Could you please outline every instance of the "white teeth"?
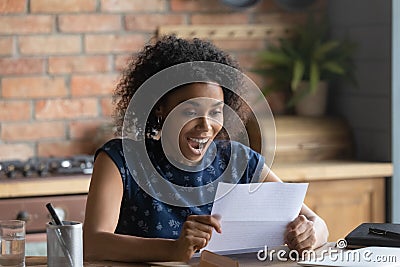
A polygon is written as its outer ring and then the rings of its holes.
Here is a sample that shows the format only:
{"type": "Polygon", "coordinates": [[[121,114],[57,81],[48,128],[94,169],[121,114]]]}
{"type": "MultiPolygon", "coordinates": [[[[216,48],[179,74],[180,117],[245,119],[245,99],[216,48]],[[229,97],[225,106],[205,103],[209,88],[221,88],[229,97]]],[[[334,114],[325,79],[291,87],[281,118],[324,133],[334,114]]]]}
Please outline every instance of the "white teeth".
{"type": "Polygon", "coordinates": [[[198,147],[197,150],[200,154],[204,148],[206,143],[211,139],[209,138],[204,138],[200,139],[196,138],[189,138],[189,140],[194,142],[198,143],[198,147]]]}
{"type": "Polygon", "coordinates": [[[204,143],[199,143],[199,150],[202,151],[204,147],[204,143]]]}
{"type": "Polygon", "coordinates": [[[209,140],[209,138],[203,139],[193,138],[189,138],[190,140],[196,142],[200,144],[204,144],[208,142],[209,140]]]}

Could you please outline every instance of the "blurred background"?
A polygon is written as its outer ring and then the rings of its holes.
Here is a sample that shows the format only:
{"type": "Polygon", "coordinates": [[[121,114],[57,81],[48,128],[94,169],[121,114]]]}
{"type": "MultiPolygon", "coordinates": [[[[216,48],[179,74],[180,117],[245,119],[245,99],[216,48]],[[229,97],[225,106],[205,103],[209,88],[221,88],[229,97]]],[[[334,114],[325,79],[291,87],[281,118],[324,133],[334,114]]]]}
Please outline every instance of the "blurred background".
{"type": "MultiPolygon", "coordinates": [[[[75,197],[71,203],[81,208],[76,212],[77,220],[82,220],[92,161],[90,157],[99,145],[113,136],[112,118],[112,92],[129,58],[134,55],[151,39],[170,32],[185,37],[199,37],[209,39],[236,58],[248,76],[261,88],[265,88],[271,78],[255,70],[260,66],[261,53],[272,45],[279,46],[279,38],[289,38],[296,26],[305,24],[311,12],[319,19],[328,21],[328,37],[334,40],[348,39],[357,45],[352,55],[356,85],[338,80],[329,84],[326,110],[319,116],[300,116],[282,100],[282,94],[265,94],[276,120],[277,136],[276,172],[286,181],[314,181],[315,187],[309,190],[309,204],[327,218],[330,227],[340,229],[332,235],[332,241],[342,236],[362,221],[384,221],[399,220],[398,192],[399,178],[392,179],[393,170],[391,162],[398,158],[399,148],[392,149],[392,145],[399,140],[391,130],[399,132],[399,123],[392,123],[396,117],[392,103],[397,95],[394,88],[398,88],[400,81],[392,76],[392,61],[399,52],[392,48],[392,41],[400,38],[392,33],[392,28],[399,23],[392,14],[400,15],[399,6],[388,0],[313,0],[220,0],[37,0],[0,0],[0,161],[4,162],[0,179],[0,217],[7,218],[18,216],[32,223],[43,211],[38,207],[34,212],[27,211],[28,197],[46,197],[37,201],[40,206],[47,200],[56,201],[55,196],[75,197]],[[57,176],[58,179],[47,180],[25,163],[31,159],[31,165],[38,164],[38,158],[59,158],[59,162],[42,163],[44,176],[57,176]],[[68,180],[61,178],[65,174],[79,174],[68,180]],[[343,222],[342,218],[354,216],[354,220],[343,222]],[[49,174],[53,169],[62,170],[55,174],[49,174]],[[343,217],[335,218],[340,210],[343,217]],[[25,179],[31,175],[33,180],[25,179]]],[[[73,214],[65,199],[58,202],[61,212],[73,214]]],[[[31,233],[43,233],[43,227],[34,226],[31,233]]],[[[48,217],[38,223],[43,226],[48,217]]]]}
{"type": "MultiPolygon", "coordinates": [[[[240,31],[240,26],[271,25],[272,29],[304,22],[309,11],[329,17],[332,36],[348,36],[359,44],[355,56],[359,88],[338,85],[330,92],[328,113],[342,115],[348,120],[354,132],[357,145],[357,159],[383,161],[391,159],[390,145],[391,39],[391,1],[332,1],[316,0],[304,8],[288,7],[284,5],[287,1],[261,0],[246,8],[234,7],[222,1],[208,0],[149,0],[144,3],[138,0],[85,0],[81,1],[11,0],[0,0],[0,64],[1,86],[0,113],[0,159],[25,158],[32,156],[61,156],[82,153],[92,153],[97,146],[93,141],[99,134],[99,130],[105,122],[109,122],[112,109],[111,93],[128,58],[136,53],[151,38],[156,36],[160,27],[167,25],[237,25],[240,31]]],[[[278,32],[264,38],[218,38],[214,43],[234,55],[246,72],[259,86],[263,87],[264,77],[249,71],[256,66],[258,53],[283,35],[278,32]]],[[[275,106],[272,99],[270,105],[275,106]]]]}

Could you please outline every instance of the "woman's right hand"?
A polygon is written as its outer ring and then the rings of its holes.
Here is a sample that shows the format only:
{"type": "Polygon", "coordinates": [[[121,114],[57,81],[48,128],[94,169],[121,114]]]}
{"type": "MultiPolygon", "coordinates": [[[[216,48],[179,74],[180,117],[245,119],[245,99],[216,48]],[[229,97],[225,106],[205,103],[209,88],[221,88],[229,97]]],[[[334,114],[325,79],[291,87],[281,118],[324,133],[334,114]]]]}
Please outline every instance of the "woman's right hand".
{"type": "Polygon", "coordinates": [[[193,255],[196,251],[201,249],[205,247],[208,243],[211,238],[213,229],[215,229],[216,232],[221,233],[221,226],[217,217],[209,215],[190,215],[184,223],[181,232],[180,237],[176,241],[175,253],[177,253],[177,257],[179,260],[188,261],[193,255]]]}

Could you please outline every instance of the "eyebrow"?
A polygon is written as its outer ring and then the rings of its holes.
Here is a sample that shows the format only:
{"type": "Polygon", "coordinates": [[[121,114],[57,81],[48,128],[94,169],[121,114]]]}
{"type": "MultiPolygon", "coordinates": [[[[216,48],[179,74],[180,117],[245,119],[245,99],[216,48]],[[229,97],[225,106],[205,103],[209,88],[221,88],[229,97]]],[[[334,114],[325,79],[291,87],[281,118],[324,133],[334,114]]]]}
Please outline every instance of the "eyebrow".
{"type": "MultiPolygon", "coordinates": [[[[189,104],[197,107],[201,105],[198,102],[190,100],[186,100],[188,101],[182,101],[177,104],[179,105],[183,103],[186,104],[189,104]]],[[[212,105],[212,107],[214,107],[219,106],[224,104],[224,102],[222,101],[218,101],[218,102],[212,105]]]]}

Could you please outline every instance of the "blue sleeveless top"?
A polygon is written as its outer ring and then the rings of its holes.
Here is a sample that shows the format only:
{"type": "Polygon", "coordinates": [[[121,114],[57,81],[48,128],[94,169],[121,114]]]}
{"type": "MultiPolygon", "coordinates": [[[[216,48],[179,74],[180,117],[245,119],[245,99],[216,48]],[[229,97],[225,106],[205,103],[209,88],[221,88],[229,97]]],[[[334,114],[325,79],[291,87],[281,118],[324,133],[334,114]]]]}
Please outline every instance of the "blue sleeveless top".
{"type": "MultiPolygon", "coordinates": [[[[163,238],[178,239],[183,224],[188,216],[193,214],[198,215],[210,214],[212,209],[212,203],[206,203],[202,205],[183,207],[167,204],[148,194],[137,184],[138,179],[146,181],[154,181],[154,177],[141,163],[143,156],[133,152],[129,156],[129,165],[124,149],[129,142],[138,142],[131,140],[126,144],[126,139],[112,139],[96,151],[95,159],[100,152],[105,152],[112,160],[119,170],[123,184],[123,192],[118,223],[114,233],[152,238],[163,238]]],[[[223,175],[224,182],[243,183],[258,182],[264,163],[264,157],[238,142],[214,140],[208,151],[214,149],[213,160],[206,163],[204,169],[197,171],[189,171],[178,168],[170,162],[164,153],[160,141],[146,140],[146,145],[148,156],[156,171],[166,180],[173,184],[186,187],[190,189],[194,187],[207,186],[223,175]],[[245,163],[241,177],[238,174],[237,166],[245,163]]],[[[217,189],[213,186],[209,186],[206,190],[214,194],[217,189]]]]}

